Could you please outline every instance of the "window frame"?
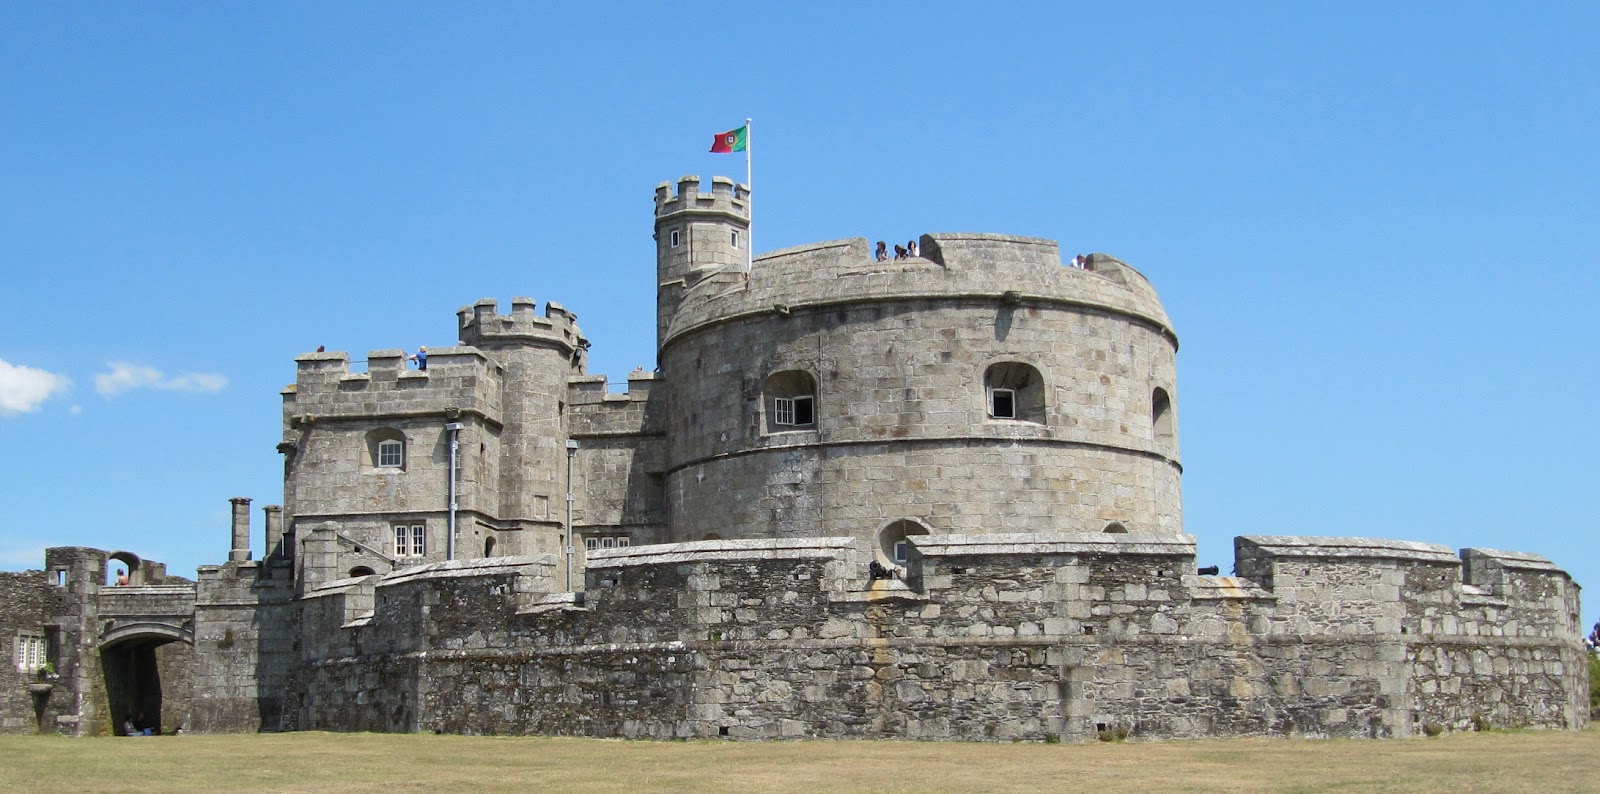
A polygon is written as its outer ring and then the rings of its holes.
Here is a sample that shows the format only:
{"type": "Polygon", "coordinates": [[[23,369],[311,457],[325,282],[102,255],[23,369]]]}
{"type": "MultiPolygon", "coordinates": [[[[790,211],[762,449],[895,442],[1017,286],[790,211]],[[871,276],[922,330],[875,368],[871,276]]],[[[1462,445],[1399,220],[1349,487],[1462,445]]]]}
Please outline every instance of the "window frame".
{"type": "Polygon", "coordinates": [[[623,534],[587,534],[582,537],[585,553],[606,549],[627,548],[631,547],[631,535],[623,534]]]}
{"type": "Polygon", "coordinates": [[[988,387],[988,418],[1014,420],[1018,419],[1017,410],[1016,390],[1011,388],[997,387],[988,387]],[[1009,411],[1003,415],[997,408],[996,397],[1002,394],[1005,395],[1009,411]]]}
{"type": "Polygon", "coordinates": [[[794,397],[774,397],[773,424],[785,427],[815,427],[815,397],[811,395],[799,395],[794,397]]]}
{"type": "Polygon", "coordinates": [[[17,633],[14,644],[16,669],[23,674],[36,673],[50,663],[50,650],[48,637],[42,632],[23,630],[17,633]]]}
{"type": "Polygon", "coordinates": [[[426,524],[393,524],[393,546],[394,556],[398,559],[413,559],[425,557],[427,548],[426,524]]]}
{"type": "Polygon", "coordinates": [[[381,468],[403,469],[405,464],[405,445],[403,441],[396,439],[385,439],[378,441],[376,467],[381,468]],[[388,454],[392,450],[394,454],[394,462],[388,462],[388,454]]]}
{"type": "Polygon", "coordinates": [[[673,229],[669,231],[669,248],[676,248],[680,247],[681,241],[681,229],[673,229]]]}

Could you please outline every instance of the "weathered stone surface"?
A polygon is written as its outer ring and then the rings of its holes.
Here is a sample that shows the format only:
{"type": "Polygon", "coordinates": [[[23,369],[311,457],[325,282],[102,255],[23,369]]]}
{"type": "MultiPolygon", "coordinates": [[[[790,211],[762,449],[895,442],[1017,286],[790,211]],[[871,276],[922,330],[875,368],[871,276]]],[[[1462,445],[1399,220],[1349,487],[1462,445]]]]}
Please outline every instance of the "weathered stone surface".
{"type": "Polygon", "coordinates": [[[572,313],[554,302],[481,300],[457,312],[456,345],[428,350],[426,369],[411,369],[405,350],[302,354],[283,400],[284,505],[266,505],[265,550],[252,559],[248,499],[234,498],[226,564],[201,568],[194,583],[128,553],[66,547],[47,550],[45,571],[0,575],[0,628],[13,652],[44,636],[60,678],[45,682],[20,659],[0,671],[0,730],[111,734],[132,714],[162,730],[243,731],[307,729],[559,734],[662,738],[883,737],[987,741],[1256,735],[1409,736],[1425,725],[1583,727],[1588,718],[1576,585],[1555,565],[1534,555],[1362,538],[1238,537],[1232,576],[1197,575],[1194,539],[1182,533],[1174,330],[1148,281],[1109,255],[1090,254],[1088,268],[1064,267],[1054,241],[986,234],[924,234],[916,256],[875,262],[864,238],[811,244],[748,258],[749,193],[728,179],[686,177],[655,191],[658,367],[636,369],[621,393],[585,370],[588,345],[572,313]],[[128,587],[103,587],[110,559],[132,567],[128,587]]]}

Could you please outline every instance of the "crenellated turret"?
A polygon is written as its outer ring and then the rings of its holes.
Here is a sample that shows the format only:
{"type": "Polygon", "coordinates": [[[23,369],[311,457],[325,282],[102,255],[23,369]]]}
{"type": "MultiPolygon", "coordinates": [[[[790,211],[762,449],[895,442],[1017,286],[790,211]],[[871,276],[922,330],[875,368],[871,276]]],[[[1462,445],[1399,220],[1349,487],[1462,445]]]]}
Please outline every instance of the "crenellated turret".
{"type": "Polygon", "coordinates": [[[658,281],[658,351],[684,291],[710,274],[737,266],[741,271],[748,258],[750,216],[748,187],[721,176],[713,176],[711,193],[700,192],[700,177],[691,175],[678,179],[676,196],[670,183],[660,182],[655,191],[655,238],[657,245],[658,281]]]}

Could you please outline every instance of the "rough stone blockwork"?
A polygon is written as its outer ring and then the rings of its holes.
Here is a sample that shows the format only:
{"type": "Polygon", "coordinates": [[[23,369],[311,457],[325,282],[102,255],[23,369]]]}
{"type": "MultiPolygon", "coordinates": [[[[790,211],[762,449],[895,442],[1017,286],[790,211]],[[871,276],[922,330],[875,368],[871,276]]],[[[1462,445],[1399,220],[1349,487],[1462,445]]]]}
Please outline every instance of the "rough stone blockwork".
{"type": "Polygon", "coordinates": [[[1392,737],[1487,726],[1583,727],[1589,716],[1576,584],[1550,562],[1524,554],[1355,538],[1239,537],[1232,576],[1198,575],[1193,540],[1183,533],[1175,330],[1148,279],[1104,252],[1066,260],[1055,240],[990,234],[924,233],[882,260],[865,237],[808,244],[751,257],[749,186],[689,176],[655,189],[656,357],[628,374],[625,392],[585,369],[590,343],[564,305],[521,297],[462,306],[442,346],[300,354],[282,398],[283,504],[264,506],[264,542],[251,542],[250,498],[233,497],[225,564],[202,567],[193,583],[127,551],[49,548],[43,571],[0,575],[0,731],[105,734],[135,730],[262,731],[309,729],[685,738],[883,737],[982,741],[1264,735],[1392,737]],[[107,583],[114,562],[127,581],[107,583]]]}
{"type": "Polygon", "coordinates": [[[524,558],[422,573],[402,579],[336,583],[305,601],[307,636],[327,638],[312,648],[306,698],[319,704],[304,727],[324,729],[765,739],[819,737],[997,740],[1086,740],[1101,734],[1147,738],[1248,735],[1379,737],[1417,735],[1429,726],[1521,725],[1574,728],[1585,725],[1587,694],[1572,622],[1576,590],[1565,575],[1533,557],[1470,549],[1463,556],[1493,579],[1465,582],[1460,561],[1441,547],[1352,539],[1239,538],[1241,578],[1195,576],[1192,540],[1168,535],[1033,534],[945,538],[923,544],[905,579],[867,581],[870,551],[851,539],[699,542],[598,553],[591,558],[583,605],[540,591],[554,559],[524,558]]]}

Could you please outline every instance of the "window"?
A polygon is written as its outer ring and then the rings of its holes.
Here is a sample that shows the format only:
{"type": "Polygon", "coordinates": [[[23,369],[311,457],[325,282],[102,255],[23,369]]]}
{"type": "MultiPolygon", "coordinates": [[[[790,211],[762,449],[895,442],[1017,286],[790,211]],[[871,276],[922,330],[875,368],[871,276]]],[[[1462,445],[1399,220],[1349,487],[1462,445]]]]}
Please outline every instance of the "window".
{"type": "Polygon", "coordinates": [[[929,529],[915,520],[902,519],[891,523],[878,532],[879,552],[884,560],[894,565],[905,565],[909,558],[912,545],[911,537],[929,535],[929,529]]]}
{"type": "Polygon", "coordinates": [[[367,465],[382,469],[406,469],[406,437],[400,430],[390,427],[372,429],[365,435],[366,447],[367,465]]]}
{"type": "Polygon", "coordinates": [[[774,374],[767,379],[766,392],[770,400],[770,410],[767,417],[768,432],[814,427],[816,420],[815,404],[816,394],[815,380],[809,373],[799,370],[790,370],[774,374]]]}
{"type": "Polygon", "coordinates": [[[985,372],[984,380],[987,414],[989,418],[1017,420],[1039,424],[1045,424],[1046,413],[1044,381],[1038,370],[1029,364],[1018,362],[1002,362],[991,365],[985,372]]]}
{"type": "Polygon", "coordinates": [[[680,230],[675,229],[670,231],[669,238],[670,236],[670,247],[675,248],[679,247],[681,239],[680,230]]]}
{"type": "Polygon", "coordinates": [[[774,398],[774,420],[775,424],[787,426],[805,426],[814,424],[813,403],[813,398],[808,396],[793,398],[774,398]]]}
{"type": "Polygon", "coordinates": [[[1174,437],[1174,431],[1172,409],[1170,396],[1163,388],[1155,388],[1152,397],[1152,413],[1153,433],[1155,440],[1159,443],[1170,443],[1174,437]]]}
{"type": "Polygon", "coordinates": [[[989,415],[994,418],[1000,418],[1013,419],[1017,418],[1016,414],[1015,391],[1011,389],[997,388],[990,388],[989,393],[989,415]]]}
{"type": "Polygon", "coordinates": [[[68,572],[63,569],[58,569],[54,571],[55,585],[58,587],[66,587],[68,583],[68,572]]]}
{"type": "Polygon", "coordinates": [[[396,525],[394,529],[395,539],[395,557],[422,557],[426,555],[425,525],[396,525]]]}
{"type": "Polygon", "coordinates": [[[736,229],[731,232],[731,246],[736,249],[740,246],[740,238],[739,233],[736,229]]]}
{"type": "Polygon", "coordinates": [[[25,632],[18,635],[16,639],[16,652],[17,670],[27,673],[38,672],[48,661],[48,643],[43,633],[25,632]]]}
{"type": "Polygon", "coordinates": [[[623,535],[585,535],[584,540],[584,547],[586,552],[602,549],[623,548],[631,547],[631,536],[623,535]]]}

